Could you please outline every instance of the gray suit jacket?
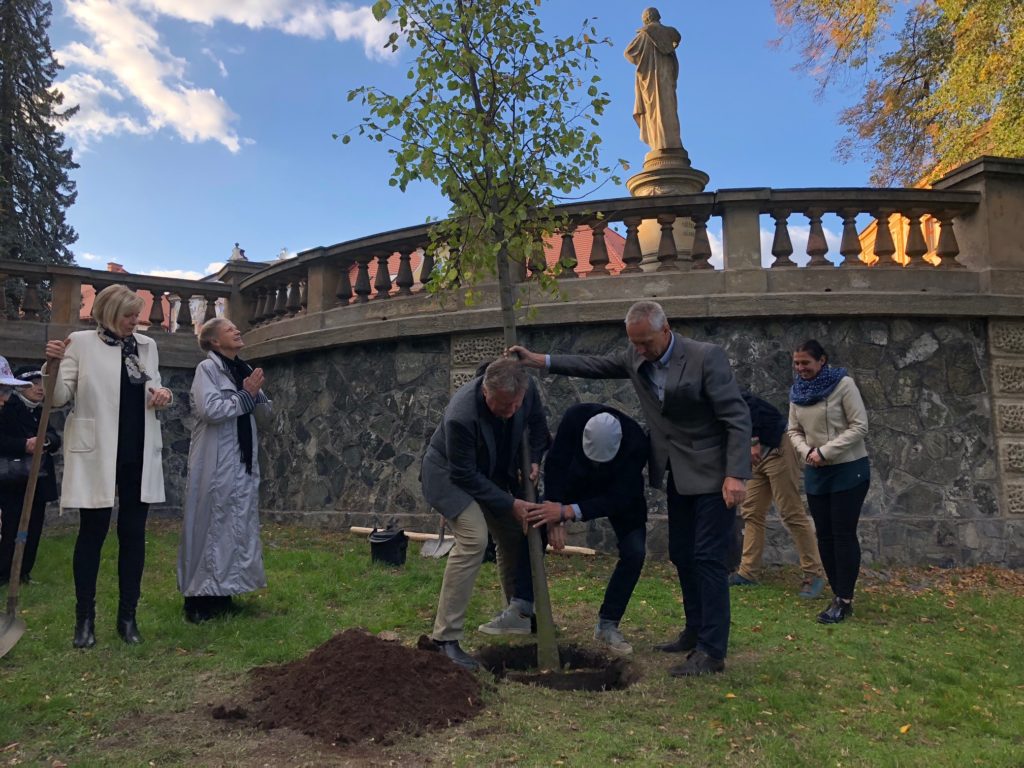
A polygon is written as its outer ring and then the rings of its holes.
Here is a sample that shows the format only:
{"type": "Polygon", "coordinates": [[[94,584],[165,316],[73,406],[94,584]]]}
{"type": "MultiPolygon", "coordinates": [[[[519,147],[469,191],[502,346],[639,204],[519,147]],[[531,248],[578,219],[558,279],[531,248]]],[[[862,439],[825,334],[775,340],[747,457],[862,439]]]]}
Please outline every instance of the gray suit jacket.
{"type": "Polygon", "coordinates": [[[725,476],[746,479],[751,477],[750,447],[751,423],[749,410],[743,399],[724,351],[717,345],[696,341],[674,334],[675,342],[668,365],[664,402],[660,402],[642,365],[645,361],[630,345],[606,356],[586,355],[551,355],[550,372],[587,378],[628,378],[632,381],[650,431],[652,460],[649,472],[651,485],[660,488],[665,469],[670,468],[677,493],[688,495],[720,492],[725,476]]]}
{"type": "Polygon", "coordinates": [[[480,411],[487,407],[479,400],[483,377],[477,377],[459,388],[452,397],[441,421],[430,439],[423,459],[420,477],[425,500],[447,518],[455,518],[474,500],[494,513],[510,513],[515,496],[494,482],[491,477],[507,477],[507,485],[515,489],[515,480],[520,464],[522,439],[525,428],[529,425],[531,461],[539,464],[550,441],[550,434],[536,384],[532,376],[523,404],[510,421],[513,444],[508,467],[496,467],[497,453],[494,430],[489,419],[480,411]]]}

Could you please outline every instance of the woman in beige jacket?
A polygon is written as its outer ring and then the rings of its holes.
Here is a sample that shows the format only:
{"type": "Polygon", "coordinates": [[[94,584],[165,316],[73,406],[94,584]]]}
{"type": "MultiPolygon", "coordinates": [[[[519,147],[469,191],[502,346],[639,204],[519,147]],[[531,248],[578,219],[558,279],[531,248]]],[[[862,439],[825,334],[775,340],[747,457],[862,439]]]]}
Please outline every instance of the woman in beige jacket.
{"type": "Polygon", "coordinates": [[[845,368],[832,368],[820,343],[815,340],[807,340],[793,352],[794,380],[790,393],[788,433],[798,455],[805,463],[805,488],[809,509],[814,520],[820,556],[834,596],[831,606],[817,616],[819,623],[832,624],[841,622],[853,613],[853,598],[861,557],[857,526],[870,481],[870,471],[865,442],[867,431],[867,415],[860,393],[845,368]]]}
{"type": "Polygon", "coordinates": [[[74,400],[73,408],[65,425],[64,462],[60,507],[80,509],[80,525],[73,561],[77,605],[73,647],[88,648],[95,644],[95,595],[101,550],[109,527],[116,488],[117,504],[119,603],[116,630],[126,644],[142,643],[135,617],[145,557],[145,528],[149,504],[164,501],[161,433],[155,410],[170,406],[173,394],[161,385],[156,344],[151,338],[134,333],[144,300],[125,286],[112,285],[97,293],[92,310],[97,329],[74,332],[65,341],[51,340],[46,345],[46,358],[61,361],[54,388],[54,405],[59,406],[74,400]]]}

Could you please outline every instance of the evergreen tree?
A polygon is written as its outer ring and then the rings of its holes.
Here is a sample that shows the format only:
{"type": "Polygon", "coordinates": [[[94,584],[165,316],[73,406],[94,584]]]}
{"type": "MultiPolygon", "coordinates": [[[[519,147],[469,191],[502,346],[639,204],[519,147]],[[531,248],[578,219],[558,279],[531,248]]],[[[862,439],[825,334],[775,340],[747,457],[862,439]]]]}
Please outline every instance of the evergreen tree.
{"type": "Polygon", "coordinates": [[[51,86],[61,67],[54,57],[48,35],[52,4],[37,0],[0,0],[0,257],[36,263],[74,263],[69,246],[77,240],[77,235],[65,218],[66,209],[73,204],[77,195],[75,182],[70,179],[69,172],[77,167],[70,149],[64,147],[64,137],[59,127],[77,111],[78,107],[62,108],[64,96],[51,86]]]}

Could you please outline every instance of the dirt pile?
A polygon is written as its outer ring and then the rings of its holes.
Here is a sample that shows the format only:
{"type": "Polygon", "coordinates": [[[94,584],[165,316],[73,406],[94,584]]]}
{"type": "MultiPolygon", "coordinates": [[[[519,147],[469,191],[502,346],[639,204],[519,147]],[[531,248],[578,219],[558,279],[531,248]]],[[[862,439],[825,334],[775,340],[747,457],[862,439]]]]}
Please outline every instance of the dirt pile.
{"type": "MultiPolygon", "coordinates": [[[[288,727],[338,745],[370,740],[387,744],[406,736],[448,726],[473,717],[483,708],[478,677],[459,667],[439,653],[381,639],[356,628],[338,634],[304,658],[288,664],[253,669],[253,700],[242,716],[264,728],[288,727]]],[[[214,717],[238,718],[238,708],[221,707],[214,717]]]]}

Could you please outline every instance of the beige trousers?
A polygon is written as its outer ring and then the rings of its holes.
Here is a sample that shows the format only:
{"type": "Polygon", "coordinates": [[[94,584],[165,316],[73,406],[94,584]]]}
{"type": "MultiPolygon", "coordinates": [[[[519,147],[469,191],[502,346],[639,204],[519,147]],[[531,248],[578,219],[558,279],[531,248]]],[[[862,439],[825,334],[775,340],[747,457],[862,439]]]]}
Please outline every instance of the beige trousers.
{"type": "Polygon", "coordinates": [[[780,449],[773,451],[754,468],[752,478],[748,481],[746,497],[739,510],[744,523],[742,559],[738,571],[744,578],[754,580],[762,564],[765,540],[765,522],[768,509],[773,500],[797,550],[801,568],[806,578],[824,576],[812,521],[806,511],[798,489],[799,461],[791,441],[784,435],[780,449]]]}
{"type": "Polygon", "coordinates": [[[497,564],[506,605],[513,595],[516,567],[524,537],[521,526],[510,513],[495,513],[482,507],[474,501],[457,516],[446,520],[456,542],[447,559],[432,636],[437,641],[460,640],[463,636],[464,620],[477,575],[482,563],[489,531],[496,544],[497,564]]]}

